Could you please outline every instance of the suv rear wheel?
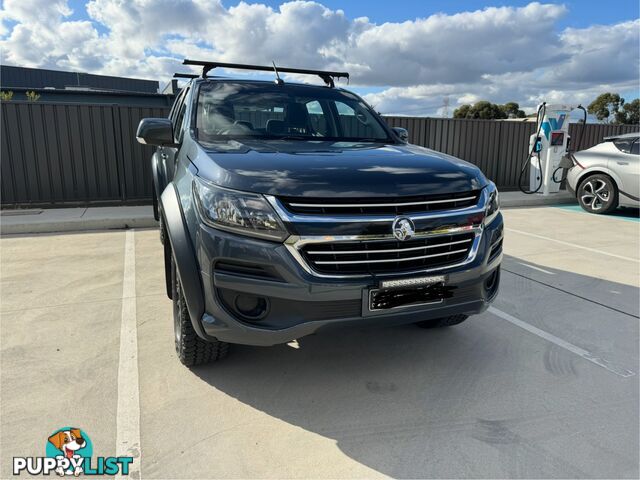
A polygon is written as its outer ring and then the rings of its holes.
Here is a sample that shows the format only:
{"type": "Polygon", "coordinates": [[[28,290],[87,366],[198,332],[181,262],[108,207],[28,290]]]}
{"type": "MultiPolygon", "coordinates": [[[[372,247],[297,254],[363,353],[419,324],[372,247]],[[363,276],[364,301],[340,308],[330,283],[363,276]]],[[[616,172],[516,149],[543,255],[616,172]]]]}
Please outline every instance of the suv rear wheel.
{"type": "Polygon", "coordinates": [[[612,212],[617,207],[618,201],[618,189],[613,180],[608,175],[602,174],[594,174],[584,179],[580,184],[577,191],[577,198],[582,208],[589,213],[602,214],[606,214],[612,212]]]}
{"type": "Polygon", "coordinates": [[[181,284],[176,268],[174,259],[172,257],[171,262],[171,266],[173,310],[175,345],[177,355],[180,361],[185,365],[190,367],[212,362],[219,360],[226,356],[229,348],[229,344],[215,340],[215,341],[206,341],[198,336],[193,327],[189,313],[187,309],[181,284]]]}
{"type": "Polygon", "coordinates": [[[469,317],[466,315],[460,314],[446,317],[428,320],[418,322],[415,324],[421,328],[438,328],[451,326],[459,324],[465,321],[469,317]]]}

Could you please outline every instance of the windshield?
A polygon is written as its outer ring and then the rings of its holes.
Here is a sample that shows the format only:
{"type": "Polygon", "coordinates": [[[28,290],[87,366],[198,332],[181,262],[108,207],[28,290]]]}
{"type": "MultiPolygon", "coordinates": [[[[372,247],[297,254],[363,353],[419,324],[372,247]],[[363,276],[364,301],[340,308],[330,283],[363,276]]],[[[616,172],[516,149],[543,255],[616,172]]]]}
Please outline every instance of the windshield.
{"type": "Polygon", "coordinates": [[[197,139],[207,142],[243,138],[307,140],[388,142],[392,141],[378,118],[360,98],[348,92],[321,87],[312,87],[300,85],[279,85],[266,83],[212,82],[202,84],[199,91],[196,125],[197,139]]]}

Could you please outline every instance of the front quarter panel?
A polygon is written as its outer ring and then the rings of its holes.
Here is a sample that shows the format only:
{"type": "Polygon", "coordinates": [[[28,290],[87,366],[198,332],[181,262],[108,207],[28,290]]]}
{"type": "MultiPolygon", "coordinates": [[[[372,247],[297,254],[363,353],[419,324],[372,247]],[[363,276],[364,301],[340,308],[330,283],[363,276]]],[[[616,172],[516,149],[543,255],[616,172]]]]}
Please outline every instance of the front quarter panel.
{"type": "Polygon", "coordinates": [[[582,181],[586,177],[593,174],[600,173],[606,174],[612,178],[620,190],[624,190],[624,184],[622,180],[618,174],[614,171],[607,167],[598,166],[584,169],[577,178],[576,189],[582,181]]]}
{"type": "Polygon", "coordinates": [[[190,237],[185,216],[181,207],[180,196],[174,184],[170,183],[165,189],[161,197],[163,216],[177,271],[180,278],[187,307],[195,330],[203,338],[207,338],[200,323],[204,310],[204,298],[202,292],[202,287],[192,239],[190,237]]]}
{"type": "Polygon", "coordinates": [[[592,174],[601,173],[608,175],[612,178],[620,190],[624,190],[625,186],[622,178],[614,170],[610,168],[612,161],[615,165],[615,152],[598,150],[589,150],[575,153],[574,155],[578,163],[585,168],[575,174],[575,185],[571,185],[576,191],[583,179],[592,174]]]}

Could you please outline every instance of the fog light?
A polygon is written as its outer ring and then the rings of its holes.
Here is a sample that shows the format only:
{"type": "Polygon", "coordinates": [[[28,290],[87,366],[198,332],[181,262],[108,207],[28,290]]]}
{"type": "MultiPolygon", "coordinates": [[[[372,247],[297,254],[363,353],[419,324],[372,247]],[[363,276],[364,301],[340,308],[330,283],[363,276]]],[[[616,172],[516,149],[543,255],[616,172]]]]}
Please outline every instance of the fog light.
{"type": "Polygon", "coordinates": [[[252,320],[257,320],[265,316],[268,306],[267,301],[264,297],[260,297],[252,295],[240,294],[236,296],[234,303],[235,309],[243,316],[252,320]]]}

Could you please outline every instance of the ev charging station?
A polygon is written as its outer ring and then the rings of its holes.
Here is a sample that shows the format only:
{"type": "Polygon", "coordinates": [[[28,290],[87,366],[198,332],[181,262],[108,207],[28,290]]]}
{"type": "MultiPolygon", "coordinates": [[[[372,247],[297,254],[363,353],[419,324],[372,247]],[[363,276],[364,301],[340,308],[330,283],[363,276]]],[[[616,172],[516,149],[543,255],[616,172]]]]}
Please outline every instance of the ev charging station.
{"type": "Polygon", "coordinates": [[[540,134],[533,134],[530,138],[530,151],[534,151],[530,159],[530,190],[537,189],[542,179],[542,185],[537,192],[545,196],[559,191],[560,183],[555,182],[553,176],[567,150],[569,122],[569,116],[573,107],[566,105],[545,105],[543,114],[537,129],[540,134]]]}
{"type": "MultiPolygon", "coordinates": [[[[572,162],[567,156],[570,144],[569,131],[569,118],[572,111],[577,108],[582,109],[585,113],[585,123],[586,121],[586,110],[581,106],[574,106],[562,104],[549,105],[543,103],[538,106],[536,133],[530,135],[529,146],[529,156],[528,161],[530,168],[530,177],[529,192],[520,187],[524,193],[536,193],[546,196],[559,192],[561,180],[556,179],[556,173],[564,168],[572,167],[572,162]]],[[[526,166],[526,162],[523,166],[522,174],[526,166]]]]}

